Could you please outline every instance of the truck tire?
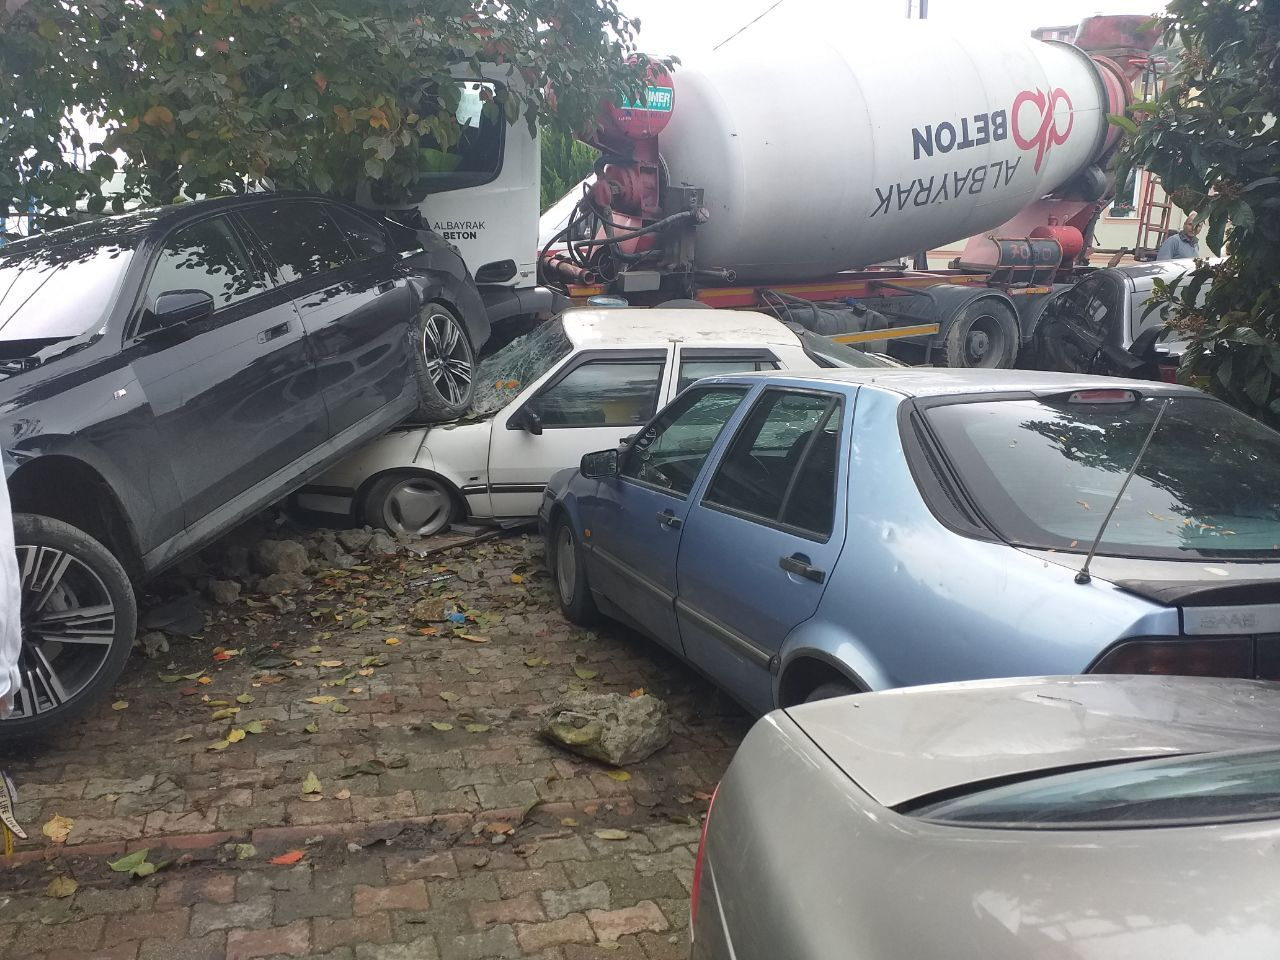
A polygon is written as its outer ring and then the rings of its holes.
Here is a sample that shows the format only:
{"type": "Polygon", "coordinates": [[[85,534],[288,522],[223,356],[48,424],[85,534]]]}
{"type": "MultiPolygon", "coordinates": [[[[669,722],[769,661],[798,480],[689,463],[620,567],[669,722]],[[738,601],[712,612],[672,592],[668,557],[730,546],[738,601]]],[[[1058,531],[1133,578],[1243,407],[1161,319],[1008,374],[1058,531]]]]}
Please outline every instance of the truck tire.
{"type": "Polygon", "coordinates": [[[1012,367],[1017,357],[1019,341],[1019,330],[1016,313],[1010,305],[995,297],[983,296],[966,305],[953,319],[944,336],[944,366],[951,368],[967,368],[1006,369],[1012,367]]]}
{"type": "Polygon", "coordinates": [[[476,366],[474,352],[465,324],[448,308],[438,303],[432,302],[423,306],[410,325],[410,349],[419,390],[419,405],[415,415],[417,421],[430,423],[454,420],[464,415],[469,409],[472,401],[476,366]]]}
{"type": "Polygon", "coordinates": [[[42,735],[60,729],[110,691],[123,670],[132,649],[138,618],[135,594],[123,566],[107,548],[81,530],[66,523],[40,515],[19,513],[14,516],[15,541],[23,594],[21,669],[23,688],[18,692],[11,717],[0,722],[0,742],[42,735]]]}

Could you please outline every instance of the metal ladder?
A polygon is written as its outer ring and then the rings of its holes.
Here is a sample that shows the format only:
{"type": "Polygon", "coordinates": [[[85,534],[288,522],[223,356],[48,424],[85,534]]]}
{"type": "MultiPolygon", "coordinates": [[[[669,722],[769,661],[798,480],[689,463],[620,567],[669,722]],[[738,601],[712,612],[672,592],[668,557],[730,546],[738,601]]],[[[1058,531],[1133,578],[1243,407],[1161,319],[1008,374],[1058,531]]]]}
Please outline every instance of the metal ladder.
{"type": "Polygon", "coordinates": [[[1139,173],[1145,177],[1138,211],[1139,217],[1137,236],[1133,253],[1134,259],[1138,261],[1150,261],[1155,259],[1159,248],[1169,233],[1173,205],[1170,199],[1161,192],[1164,200],[1157,199],[1157,192],[1160,187],[1160,180],[1152,174],[1139,173]]]}

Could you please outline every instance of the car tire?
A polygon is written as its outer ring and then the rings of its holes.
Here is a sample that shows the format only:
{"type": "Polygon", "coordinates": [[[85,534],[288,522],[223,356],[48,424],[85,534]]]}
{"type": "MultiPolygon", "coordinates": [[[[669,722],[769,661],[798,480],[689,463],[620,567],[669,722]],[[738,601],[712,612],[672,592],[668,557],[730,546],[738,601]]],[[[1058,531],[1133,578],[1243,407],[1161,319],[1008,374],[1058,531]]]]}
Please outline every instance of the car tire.
{"type": "Polygon", "coordinates": [[[593,625],[599,620],[599,613],[591,594],[581,547],[568,519],[562,514],[553,525],[548,543],[548,564],[556,590],[557,598],[564,616],[571,622],[579,626],[588,627],[593,625]]]}
{"type": "Polygon", "coordinates": [[[422,422],[443,422],[458,419],[469,410],[473,398],[476,367],[474,352],[466,326],[450,309],[438,303],[432,302],[423,306],[410,325],[410,349],[419,390],[419,403],[415,417],[422,422]]]}
{"type": "Polygon", "coordinates": [[[1017,357],[1019,345],[1019,330],[1016,313],[1008,304],[995,297],[981,297],[967,305],[956,315],[947,329],[943,346],[944,365],[949,368],[968,369],[976,368],[995,369],[1011,369],[1017,357]]]}
{"type": "Polygon", "coordinates": [[[123,565],[105,546],[81,530],[61,521],[38,515],[18,513],[13,519],[20,577],[22,581],[23,633],[20,661],[23,688],[18,692],[11,717],[0,722],[0,742],[41,735],[60,727],[107,694],[121,674],[131,652],[137,626],[137,600],[123,565]],[[81,637],[76,643],[58,637],[81,637]]]}
{"type": "Polygon", "coordinates": [[[362,498],[360,514],[365,524],[388,531],[393,535],[405,535],[413,537],[427,537],[440,533],[464,516],[454,491],[442,479],[422,473],[393,473],[380,478],[373,483],[362,498]]]}
{"type": "Polygon", "coordinates": [[[819,685],[806,696],[804,702],[808,703],[851,695],[859,692],[853,685],[843,681],[830,681],[819,685]]]}

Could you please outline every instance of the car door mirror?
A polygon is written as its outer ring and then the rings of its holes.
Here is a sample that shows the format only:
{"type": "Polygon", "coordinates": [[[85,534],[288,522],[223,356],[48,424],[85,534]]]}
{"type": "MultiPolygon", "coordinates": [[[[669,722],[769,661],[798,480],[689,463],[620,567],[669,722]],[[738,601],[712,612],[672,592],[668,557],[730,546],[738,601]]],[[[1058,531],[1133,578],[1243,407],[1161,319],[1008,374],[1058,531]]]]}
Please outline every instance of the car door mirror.
{"type": "Polygon", "coordinates": [[[527,407],[516,412],[508,421],[507,428],[525,431],[536,436],[543,434],[543,426],[540,416],[531,409],[527,407]]]}
{"type": "Polygon", "coordinates": [[[619,472],[619,456],[616,448],[587,454],[582,457],[580,464],[580,472],[583,477],[590,479],[603,479],[617,476],[619,472]]]}
{"type": "Polygon", "coordinates": [[[169,291],[157,295],[153,309],[154,323],[156,327],[167,328],[204,319],[213,313],[215,305],[213,297],[205,291],[189,289],[169,291]]]}

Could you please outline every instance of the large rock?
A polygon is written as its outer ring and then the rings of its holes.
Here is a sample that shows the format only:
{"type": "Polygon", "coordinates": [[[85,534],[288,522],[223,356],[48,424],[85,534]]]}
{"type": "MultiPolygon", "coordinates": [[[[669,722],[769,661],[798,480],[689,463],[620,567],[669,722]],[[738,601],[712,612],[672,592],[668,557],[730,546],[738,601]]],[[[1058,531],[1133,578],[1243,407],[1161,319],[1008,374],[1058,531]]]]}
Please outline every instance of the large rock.
{"type": "Polygon", "coordinates": [[[337,531],[336,538],[339,544],[349,553],[355,553],[363,551],[369,544],[373,531],[369,528],[355,528],[337,531]]]}
{"type": "Polygon", "coordinates": [[[577,692],[566,695],[555,703],[544,717],[540,733],[548,739],[578,754],[618,766],[643,760],[667,744],[672,736],[665,703],[648,694],[633,698],[614,693],[604,694],[577,692]]]}
{"type": "Polygon", "coordinates": [[[295,592],[303,592],[311,587],[311,579],[301,574],[300,573],[275,573],[261,579],[257,585],[257,592],[270,595],[288,591],[295,592]]]}
{"type": "Polygon", "coordinates": [[[369,556],[388,555],[398,553],[400,549],[400,544],[385,532],[380,530],[374,532],[370,539],[366,551],[369,556]]]}
{"type": "Polygon", "coordinates": [[[316,555],[323,566],[334,569],[346,569],[356,564],[356,560],[343,550],[340,544],[333,540],[322,540],[316,545],[316,555]]]}
{"type": "Polygon", "coordinates": [[[239,599],[242,588],[240,582],[214,579],[208,582],[206,589],[211,599],[216,603],[223,605],[234,604],[239,599]]]}
{"type": "Polygon", "coordinates": [[[308,566],[308,555],[305,547],[302,543],[292,540],[263,540],[258,545],[256,551],[256,559],[263,573],[270,574],[301,574],[308,566]]]}

